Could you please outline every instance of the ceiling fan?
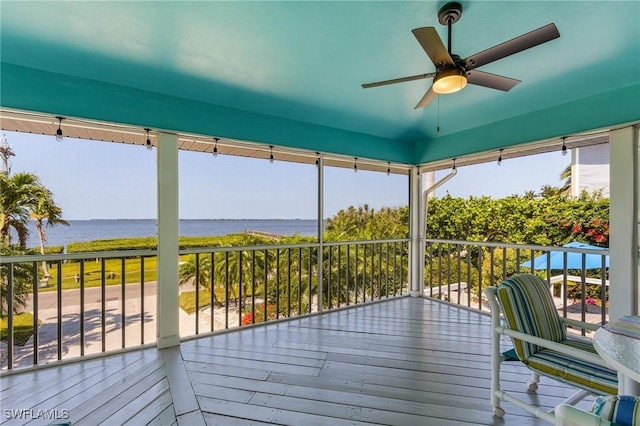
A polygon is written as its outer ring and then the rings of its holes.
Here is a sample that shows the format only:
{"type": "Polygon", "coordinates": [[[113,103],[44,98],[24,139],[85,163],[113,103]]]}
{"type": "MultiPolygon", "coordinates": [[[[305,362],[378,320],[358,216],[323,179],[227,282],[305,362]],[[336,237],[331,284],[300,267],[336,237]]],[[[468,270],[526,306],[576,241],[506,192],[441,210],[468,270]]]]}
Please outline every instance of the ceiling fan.
{"type": "Polygon", "coordinates": [[[465,87],[468,83],[504,91],[508,91],[521,81],[510,78],[477,70],[479,67],[560,37],[557,27],[552,23],[545,26],[463,59],[451,52],[452,25],[460,19],[462,14],[462,4],[455,2],[445,4],[439,11],[438,19],[441,24],[448,26],[448,48],[445,47],[434,27],[425,27],[412,30],[414,35],[433,63],[436,68],[435,72],[364,84],[363,88],[368,88],[428,78],[434,78],[432,85],[414,109],[427,107],[438,94],[447,94],[456,92],[465,87]]]}

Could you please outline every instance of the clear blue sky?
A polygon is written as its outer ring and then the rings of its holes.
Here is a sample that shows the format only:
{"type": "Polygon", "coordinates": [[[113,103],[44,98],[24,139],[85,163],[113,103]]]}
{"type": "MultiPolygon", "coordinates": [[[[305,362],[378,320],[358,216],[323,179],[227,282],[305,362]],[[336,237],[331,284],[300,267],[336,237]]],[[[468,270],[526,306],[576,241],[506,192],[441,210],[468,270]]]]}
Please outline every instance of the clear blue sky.
{"type": "MultiPolygon", "coordinates": [[[[5,132],[16,156],[11,158],[12,173],[23,171],[35,172],[53,193],[67,220],[102,218],[156,218],[156,152],[137,146],[66,138],[60,143],[50,136],[5,132]]],[[[180,218],[187,219],[301,218],[311,219],[317,216],[316,187],[316,166],[242,158],[180,151],[180,218]]],[[[448,192],[453,196],[465,197],[487,195],[497,198],[530,190],[538,191],[544,184],[561,185],[559,175],[572,159],[559,152],[505,161],[498,167],[495,162],[474,166],[460,167],[456,176],[437,191],[436,195],[441,196],[448,192]]],[[[360,206],[367,203],[374,208],[407,205],[407,177],[378,173],[326,167],[325,172],[325,218],[350,205],[360,206]]],[[[444,176],[448,171],[437,172],[436,178],[444,176]]]]}

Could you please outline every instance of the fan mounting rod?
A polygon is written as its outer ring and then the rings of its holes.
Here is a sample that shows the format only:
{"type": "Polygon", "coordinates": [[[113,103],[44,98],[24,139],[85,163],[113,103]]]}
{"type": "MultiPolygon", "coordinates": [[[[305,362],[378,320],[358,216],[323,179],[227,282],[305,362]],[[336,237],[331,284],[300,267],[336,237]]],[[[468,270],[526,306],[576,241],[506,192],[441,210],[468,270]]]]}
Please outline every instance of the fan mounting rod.
{"type": "Polygon", "coordinates": [[[461,17],[463,8],[461,4],[456,2],[450,2],[441,7],[438,13],[438,19],[441,24],[448,26],[448,51],[450,55],[452,53],[451,46],[452,32],[451,28],[453,24],[457,22],[461,17]]]}

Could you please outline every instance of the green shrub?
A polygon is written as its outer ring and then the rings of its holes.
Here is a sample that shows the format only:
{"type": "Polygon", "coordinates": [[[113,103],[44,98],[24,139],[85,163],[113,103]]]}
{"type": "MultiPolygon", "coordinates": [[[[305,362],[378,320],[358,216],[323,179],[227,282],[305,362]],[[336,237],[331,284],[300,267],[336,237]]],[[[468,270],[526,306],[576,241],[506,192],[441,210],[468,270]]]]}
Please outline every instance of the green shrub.
{"type": "Polygon", "coordinates": [[[64,246],[48,246],[50,247],[45,247],[45,254],[60,254],[64,252],[64,246]]]}
{"type": "MultiPolygon", "coordinates": [[[[157,249],[157,241],[156,237],[139,237],[135,238],[126,238],[95,240],[91,241],[70,243],[67,247],[67,253],[73,253],[111,251],[142,250],[153,250],[157,249]]],[[[246,236],[244,234],[231,234],[222,236],[194,237],[181,236],[179,239],[179,245],[181,249],[191,248],[208,247],[229,246],[240,237],[246,236]]],[[[247,240],[247,244],[273,244],[276,240],[258,236],[251,236],[247,240]]],[[[281,243],[292,237],[283,237],[281,243]]]]}
{"type": "MultiPolygon", "coordinates": [[[[580,282],[576,283],[577,282],[567,281],[567,298],[569,301],[574,300],[582,300],[582,286],[580,282]]],[[[592,299],[601,300],[601,285],[586,284],[585,289],[585,299],[592,299]]],[[[606,294],[606,300],[608,300],[608,288],[605,290],[606,294]]]]}
{"type": "Polygon", "coordinates": [[[110,239],[98,240],[83,242],[76,242],[68,244],[67,249],[67,253],[97,252],[102,251],[139,250],[152,250],[157,248],[157,239],[154,237],[141,237],[137,238],[130,238],[110,239]]]}

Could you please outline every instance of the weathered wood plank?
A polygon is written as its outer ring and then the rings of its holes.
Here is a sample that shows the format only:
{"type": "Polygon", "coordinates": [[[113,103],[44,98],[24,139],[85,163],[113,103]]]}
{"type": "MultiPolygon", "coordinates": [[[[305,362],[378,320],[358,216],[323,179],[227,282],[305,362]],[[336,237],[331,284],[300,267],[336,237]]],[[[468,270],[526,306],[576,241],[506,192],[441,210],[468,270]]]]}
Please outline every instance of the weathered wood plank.
{"type": "Polygon", "coordinates": [[[295,374],[318,375],[322,369],[315,367],[309,367],[297,365],[290,365],[283,363],[273,363],[264,361],[243,359],[228,357],[218,357],[210,355],[198,354],[187,352],[183,354],[184,359],[188,361],[193,361],[206,363],[211,362],[218,362],[230,366],[245,368],[262,369],[267,371],[290,372],[295,372],[295,374]]]}
{"type": "Polygon", "coordinates": [[[170,426],[176,423],[176,417],[175,412],[172,405],[169,405],[166,409],[148,423],[146,424],[149,426],[170,426]]]}
{"type": "MultiPolygon", "coordinates": [[[[175,421],[175,411],[171,410],[170,414],[166,414],[167,409],[172,408],[172,394],[167,389],[136,414],[122,424],[129,426],[147,425],[151,423],[156,422],[160,415],[165,414],[168,421],[171,415],[172,417],[171,422],[175,421]]],[[[142,402],[139,398],[136,402],[142,402]]],[[[198,409],[198,414],[200,414],[198,409]]]]}
{"type": "Polygon", "coordinates": [[[267,423],[273,423],[278,410],[272,408],[255,406],[253,407],[248,407],[247,404],[208,398],[204,397],[198,397],[199,404],[204,415],[209,414],[214,414],[267,423]]]}
{"type": "Polygon", "coordinates": [[[160,350],[163,359],[173,401],[174,410],[177,416],[196,410],[200,410],[181,355],[179,346],[160,350]]]}
{"type": "Polygon", "coordinates": [[[205,362],[186,362],[186,368],[189,373],[190,377],[194,377],[199,373],[206,373],[224,376],[240,377],[258,380],[264,380],[269,376],[270,371],[261,369],[242,367],[235,367],[213,362],[209,363],[205,362]]]}
{"type": "MultiPolygon", "coordinates": [[[[242,345],[242,351],[245,352],[261,354],[278,355],[302,358],[308,358],[316,360],[325,360],[328,353],[320,351],[315,352],[306,350],[300,350],[288,348],[282,348],[271,345],[262,345],[258,342],[254,342],[249,345],[242,345]]],[[[203,353],[207,353],[208,348],[216,348],[220,346],[212,339],[201,339],[190,342],[195,347],[194,352],[203,353]]],[[[183,344],[182,348],[186,348],[186,344],[183,344]]]]}
{"type": "Polygon", "coordinates": [[[203,414],[207,426],[264,426],[271,425],[271,423],[266,423],[253,420],[243,419],[240,418],[221,415],[208,413],[203,414]]]}
{"type": "Polygon", "coordinates": [[[170,393],[168,393],[169,385],[166,377],[159,382],[148,388],[135,398],[124,405],[118,410],[107,416],[105,416],[102,422],[95,421],[94,424],[103,425],[123,425],[133,420],[138,415],[142,413],[146,414],[149,409],[152,413],[148,422],[167,407],[162,404],[163,397],[170,399],[170,393]],[[160,405],[155,404],[160,399],[160,405]]]}
{"type": "MultiPolygon", "coordinates": [[[[109,393],[110,388],[115,385],[124,383],[130,375],[142,370],[159,368],[162,364],[158,357],[143,357],[128,365],[123,365],[121,370],[116,371],[112,374],[105,378],[95,377],[88,379],[77,385],[60,392],[53,397],[34,405],[34,408],[41,409],[54,409],[58,407],[73,411],[80,406],[86,404],[88,399],[97,398],[105,398],[109,393]]],[[[31,403],[35,403],[37,398],[34,399],[31,403]]]]}
{"type": "Polygon", "coordinates": [[[319,358],[302,357],[295,355],[287,355],[273,352],[267,349],[260,352],[234,349],[220,348],[208,348],[200,346],[194,346],[190,348],[182,348],[183,353],[208,355],[213,357],[228,358],[251,360],[275,364],[279,363],[281,364],[294,365],[318,368],[322,367],[325,357],[319,358]]]}
{"type": "MultiPolygon", "coordinates": [[[[279,394],[284,394],[288,388],[288,384],[281,384],[275,381],[254,380],[236,377],[204,374],[192,376],[194,387],[199,384],[212,385],[219,387],[238,389],[249,389],[256,392],[261,392],[279,394]]],[[[304,377],[310,378],[314,376],[302,376],[294,375],[295,378],[304,377]]]]}
{"type": "Polygon", "coordinates": [[[131,375],[122,383],[113,386],[109,388],[98,398],[88,399],[85,404],[80,406],[75,410],[71,410],[71,421],[74,426],[84,424],[93,425],[98,423],[115,411],[123,407],[130,402],[135,400],[139,396],[146,390],[166,378],[165,367],[162,365],[154,370],[148,370],[144,369],[131,375]]]}
{"type": "Polygon", "coordinates": [[[224,387],[211,384],[194,383],[194,390],[197,396],[234,402],[247,403],[255,393],[254,391],[224,387]]]}
{"type": "Polygon", "coordinates": [[[177,417],[177,426],[205,426],[207,424],[202,412],[200,410],[187,413],[183,414],[177,417]]]}

